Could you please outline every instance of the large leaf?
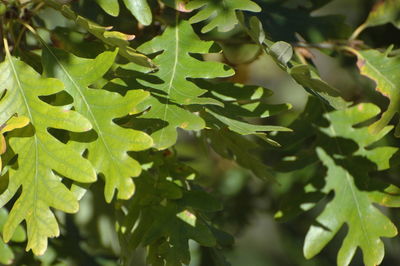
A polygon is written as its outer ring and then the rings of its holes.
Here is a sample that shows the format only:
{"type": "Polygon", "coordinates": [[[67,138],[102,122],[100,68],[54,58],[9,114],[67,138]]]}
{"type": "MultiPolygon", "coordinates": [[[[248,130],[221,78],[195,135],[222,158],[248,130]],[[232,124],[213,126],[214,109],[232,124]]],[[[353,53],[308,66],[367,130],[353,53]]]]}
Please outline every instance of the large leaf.
{"type": "Polygon", "coordinates": [[[63,85],[59,80],[43,78],[30,67],[17,59],[7,54],[6,60],[0,66],[0,92],[7,91],[0,103],[0,121],[6,119],[16,113],[28,117],[31,125],[20,130],[11,132],[10,136],[10,146],[13,152],[18,154],[18,163],[8,170],[8,185],[6,189],[0,196],[0,205],[4,206],[16,193],[22,187],[21,193],[14,204],[3,230],[3,235],[6,242],[10,240],[14,232],[20,223],[25,220],[27,225],[28,237],[27,250],[32,249],[35,254],[43,254],[47,246],[47,238],[60,235],[56,219],[50,208],[55,208],[65,212],[72,213],[78,211],[79,205],[73,193],[68,190],[54,171],[63,176],[82,183],[94,182],[96,178],[95,172],[89,162],[81,157],[79,153],[60,142],[48,132],[48,128],[62,129],[77,132],[83,132],[91,129],[91,123],[76,112],[60,107],[54,107],[42,101],[39,96],[51,95],[63,90],[63,85]]]}
{"type": "Polygon", "coordinates": [[[101,78],[114,62],[117,51],[111,52],[105,52],[93,59],[80,58],[68,53],[45,46],[43,50],[43,63],[46,75],[59,78],[65,85],[65,89],[74,99],[73,105],[75,109],[89,119],[93,126],[92,134],[86,136],[73,136],[74,141],[84,142],[83,146],[89,150],[88,158],[92,163],[98,173],[103,174],[105,179],[105,197],[108,203],[112,200],[115,190],[118,189],[118,199],[128,199],[134,194],[134,185],[131,178],[139,175],[141,171],[140,164],[128,155],[128,151],[139,151],[152,147],[152,140],[147,134],[135,130],[123,128],[115,123],[114,119],[134,113],[136,105],[143,101],[149,94],[142,90],[135,90],[127,92],[125,96],[110,91],[88,88],[91,84],[101,78]]]}
{"type": "Polygon", "coordinates": [[[220,31],[226,32],[232,29],[238,22],[236,15],[236,11],[239,10],[258,12],[262,10],[257,4],[250,0],[194,0],[189,2],[186,6],[187,9],[197,9],[202,8],[199,12],[190,19],[190,23],[198,23],[198,22],[210,19],[206,26],[203,27],[201,31],[204,33],[208,32],[216,28],[220,31]]]}
{"type": "Polygon", "coordinates": [[[225,65],[218,62],[207,62],[196,59],[190,54],[201,54],[208,53],[213,43],[200,40],[193,30],[190,24],[186,21],[178,21],[178,16],[176,20],[176,25],[168,27],[163,34],[142,45],[138,49],[145,53],[151,53],[162,52],[154,58],[154,62],[161,67],[154,75],[161,81],[157,83],[153,83],[145,81],[140,81],[144,86],[153,88],[152,93],[155,97],[149,100],[148,105],[153,107],[142,117],[146,118],[161,119],[169,124],[152,134],[155,144],[158,149],[164,149],[174,144],[176,140],[176,128],[179,127],[189,130],[198,130],[204,127],[204,121],[200,118],[182,108],[182,105],[201,104],[220,104],[214,99],[198,97],[207,92],[188,79],[202,78],[207,79],[231,76],[234,72],[225,65]]]}
{"type": "MultiPolygon", "coordinates": [[[[400,64],[400,56],[390,57],[386,53],[384,54],[376,50],[371,50],[357,51],[352,49],[351,51],[356,54],[357,58],[358,58],[357,65],[360,70],[361,74],[375,81],[376,85],[376,90],[380,92],[383,95],[389,98],[390,102],[388,108],[382,115],[379,121],[371,125],[371,129],[374,134],[382,130],[391,120],[396,113],[400,111],[400,73],[397,68],[400,64]]],[[[400,137],[400,124],[396,128],[395,135],[400,137]]]]}
{"type": "Polygon", "coordinates": [[[303,187],[298,183],[295,184],[293,191],[289,191],[287,205],[277,214],[279,218],[285,219],[314,207],[321,199],[326,198],[327,205],[319,204],[324,209],[318,216],[307,234],[304,246],[304,253],[307,258],[311,258],[318,254],[335,236],[346,225],[348,230],[343,234],[344,240],[339,250],[337,261],[338,265],[349,265],[357,249],[361,247],[365,265],[378,265],[382,260],[384,252],[382,237],[393,237],[398,233],[394,225],[375,205],[390,207],[400,207],[400,189],[394,186],[390,186],[377,179],[370,178],[370,173],[388,169],[390,165],[390,160],[398,149],[393,147],[377,145],[376,142],[382,139],[393,128],[389,125],[376,135],[370,135],[367,126],[358,126],[376,116],[380,111],[378,107],[372,104],[364,103],[342,110],[327,112],[322,104],[316,99],[311,98],[302,117],[291,126],[295,132],[287,144],[283,140],[285,136],[277,137],[277,139],[288,146],[289,152],[275,151],[283,154],[283,167],[292,171],[294,166],[302,172],[306,166],[315,167],[315,176],[304,182],[303,187]],[[326,167],[321,167],[317,162],[321,163],[326,167]]]}

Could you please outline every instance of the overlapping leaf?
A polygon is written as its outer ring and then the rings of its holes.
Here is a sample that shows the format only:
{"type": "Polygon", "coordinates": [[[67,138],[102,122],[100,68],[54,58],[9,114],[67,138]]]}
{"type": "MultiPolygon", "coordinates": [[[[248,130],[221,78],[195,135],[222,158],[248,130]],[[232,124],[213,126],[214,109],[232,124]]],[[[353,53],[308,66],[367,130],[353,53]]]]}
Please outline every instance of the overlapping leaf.
{"type": "Polygon", "coordinates": [[[319,2],[304,8],[298,8],[288,7],[287,1],[263,1],[260,5],[263,11],[258,16],[263,24],[265,30],[274,41],[280,40],[288,42],[294,42],[298,41],[297,35],[301,36],[308,42],[315,43],[327,41],[333,39],[345,39],[351,34],[350,27],[346,24],[344,16],[338,15],[314,15],[313,12],[318,8],[327,3],[327,1],[312,1],[314,2],[319,2]]]}
{"type": "Polygon", "coordinates": [[[65,17],[74,21],[78,25],[82,27],[106,44],[107,44],[113,47],[118,47],[120,55],[137,64],[147,67],[154,67],[150,59],[140,53],[136,52],[136,50],[129,46],[129,40],[131,40],[136,36],[132,35],[128,35],[117,31],[111,31],[111,27],[104,27],[97,24],[83,17],[76,14],[71,8],[66,5],[63,5],[58,2],[54,0],[44,0],[48,5],[54,8],[59,10],[65,17]]]}
{"type": "Polygon", "coordinates": [[[160,166],[153,167],[153,171],[157,168],[157,177],[146,172],[143,176],[137,179],[138,195],[126,203],[127,212],[119,218],[121,227],[120,236],[124,244],[123,255],[125,262],[131,257],[132,251],[140,245],[148,247],[147,263],[153,265],[174,265],[190,264],[190,252],[188,242],[191,238],[203,246],[210,247],[216,246],[217,242],[213,227],[207,223],[205,213],[218,211],[221,207],[219,202],[202,190],[187,190],[182,186],[183,182],[189,182],[193,175],[191,169],[175,162],[168,157],[160,166]]]}
{"type": "MultiPolygon", "coordinates": [[[[307,210],[313,207],[322,196],[334,192],[333,198],[326,204],[324,208],[308,231],[304,246],[304,253],[307,258],[311,258],[320,252],[335,236],[343,226],[347,225],[348,229],[338,253],[337,261],[338,265],[349,265],[357,249],[361,247],[365,265],[377,265],[382,261],[384,252],[382,237],[394,237],[397,233],[395,226],[374,204],[390,207],[400,207],[400,189],[370,178],[370,172],[389,168],[389,161],[398,148],[391,147],[380,147],[370,148],[370,146],[385,136],[393,127],[385,127],[378,135],[371,135],[366,127],[353,127],[368,120],[380,112],[379,108],[372,104],[359,104],[344,110],[335,111],[324,114],[321,120],[321,108],[307,109],[309,113],[304,121],[298,121],[298,126],[307,129],[310,135],[310,128],[315,127],[317,138],[314,144],[305,144],[306,140],[299,141],[309,152],[302,154],[298,146],[294,148],[299,152],[295,157],[298,162],[289,162],[302,168],[309,163],[314,163],[317,158],[326,168],[326,176],[323,184],[320,178],[321,171],[316,172],[320,175],[306,183],[299,202],[292,201],[292,212],[297,205],[300,209],[307,210]],[[308,156],[302,159],[301,156],[308,156]]],[[[282,217],[290,215],[289,208],[278,214],[282,217]]]]}
{"type": "Polygon", "coordinates": [[[298,84],[302,86],[309,93],[321,99],[328,104],[336,109],[344,109],[349,105],[341,97],[337,90],[321,79],[314,68],[307,64],[299,64],[291,60],[293,53],[293,49],[290,44],[282,41],[274,42],[265,39],[265,34],[260,21],[255,17],[250,18],[249,22],[247,24],[243,15],[244,14],[239,13],[238,17],[241,24],[244,29],[254,42],[260,45],[264,50],[268,54],[276,61],[279,67],[288,72],[298,84]]]}
{"type": "MultiPolygon", "coordinates": [[[[29,120],[27,117],[23,116],[22,117],[12,116],[9,120],[5,121],[1,126],[0,124],[0,155],[4,154],[6,151],[6,142],[4,137],[4,133],[12,131],[12,130],[24,127],[29,124],[29,120]]],[[[0,157],[0,172],[2,168],[2,161],[0,157]]]]}
{"type": "Polygon", "coordinates": [[[83,132],[91,129],[91,123],[78,113],[62,107],[54,107],[42,101],[39,97],[54,94],[63,90],[63,85],[59,80],[43,78],[29,66],[8,54],[5,61],[0,65],[0,93],[6,92],[0,103],[0,120],[4,121],[16,113],[22,116],[28,117],[31,125],[17,131],[15,130],[8,135],[11,149],[18,157],[18,163],[9,168],[7,175],[3,179],[8,178],[8,185],[6,189],[0,196],[0,205],[4,206],[17,192],[21,187],[22,190],[12,208],[3,230],[4,241],[9,241],[20,223],[25,220],[27,225],[28,239],[27,250],[32,249],[35,254],[43,254],[47,246],[47,237],[59,236],[59,228],[55,217],[50,208],[55,208],[65,212],[72,213],[78,211],[79,206],[76,198],[53,172],[82,183],[92,182],[96,180],[95,172],[89,162],[82,158],[80,154],[59,141],[48,132],[48,128],[62,129],[75,132],[83,132]]]}
{"type": "Polygon", "coordinates": [[[261,11],[261,8],[254,2],[250,0],[194,0],[189,2],[186,6],[187,9],[197,9],[202,8],[199,12],[190,19],[190,23],[197,23],[206,20],[211,20],[201,29],[202,33],[208,32],[216,28],[220,31],[226,32],[234,28],[235,25],[238,24],[238,20],[236,16],[236,11],[239,10],[257,12],[261,11]]]}
{"type": "Polygon", "coordinates": [[[161,119],[169,124],[151,135],[155,142],[155,147],[159,149],[164,149],[174,144],[177,136],[176,129],[178,127],[189,130],[197,130],[202,129],[205,125],[204,121],[197,116],[182,108],[182,105],[201,104],[220,104],[215,99],[198,97],[207,91],[200,88],[193,82],[187,79],[192,78],[200,78],[207,79],[231,76],[234,72],[224,64],[216,62],[207,62],[196,59],[190,54],[201,54],[208,53],[213,43],[200,40],[193,30],[190,24],[186,21],[178,21],[177,17],[176,25],[168,27],[163,34],[142,45],[137,49],[145,53],[151,53],[162,52],[154,58],[154,63],[160,66],[158,71],[153,75],[162,81],[156,84],[145,81],[140,81],[144,86],[153,88],[152,92],[153,96],[146,104],[152,108],[142,117],[152,119],[161,119]]]}
{"type": "Polygon", "coordinates": [[[130,90],[123,96],[115,92],[88,88],[91,84],[101,78],[114,62],[117,51],[111,52],[105,52],[93,59],[80,58],[68,53],[45,46],[43,50],[43,63],[46,75],[59,78],[65,85],[65,89],[74,99],[73,107],[87,118],[93,126],[92,134],[85,136],[74,136],[72,140],[84,143],[84,147],[88,149],[88,158],[92,163],[98,173],[103,174],[105,179],[105,197],[108,203],[112,200],[115,190],[118,190],[117,198],[122,199],[128,199],[134,194],[134,185],[131,178],[139,175],[141,171],[140,164],[128,155],[128,151],[135,151],[144,150],[152,146],[152,139],[146,134],[137,130],[123,128],[115,123],[114,119],[135,113],[135,107],[150,95],[142,90],[130,90]]]}
{"type": "MultiPolygon", "coordinates": [[[[373,80],[376,84],[376,90],[380,92],[383,95],[389,98],[390,102],[388,108],[382,115],[379,121],[371,125],[371,129],[374,134],[382,130],[391,120],[396,113],[400,112],[400,73],[398,70],[400,63],[400,56],[391,57],[376,50],[372,50],[356,51],[352,49],[358,58],[357,65],[360,70],[361,74],[373,80]]],[[[395,135],[400,137],[400,124],[396,128],[395,135]]]]}
{"type": "MultiPolygon", "coordinates": [[[[152,14],[149,6],[147,2],[147,0],[123,0],[124,4],[135,17],[138,21],[144,25],[149,25],[152,21],[152,14]]],[[[105,11],[109,14],[113,16],[118,16],[120,8],[118,1],[119,0],[96,0],[96,1],[103,9],[105,11]]]]}
{"type": "Polygon", "coordinates": [[[246,86],[241,84],[223,83],[214,84],[208,83],[204,83],[203,86],[207,86],[216,99],[224,102],[224,107],[212,106],[206,108],[206,111],[222,123],[226,125],[230,130],[242,135],[261,134],[268,131],[290,131],[290,129],[283,127],[271,125],[258,125],[252,124],[245,120],[245,118],[265,118],[287,110],[292,107],[288,104],[280,104],[272,105],[263,103],[264,99],[272,94],[271,92],[261,87],[255,86],[246,86]]]}
{"type": "MultiPolygon", "coordinates": [[[[13,251],[11,247],[5,243],[4,243],[3,239],[0,238],[0,263],[6,265],[10,265],[14,262],[15,256],[13,251]]],[[[14,234],[11,239],[12,242],[22,242],[26,241],[26,233],[22,226],[21,225],[16,228],[16,229],[14,234]]],[[[5,208],[1,208],[0,211],[0,231],[2,231],[5,223],[8,217],[8,212],[5,208]]]]}

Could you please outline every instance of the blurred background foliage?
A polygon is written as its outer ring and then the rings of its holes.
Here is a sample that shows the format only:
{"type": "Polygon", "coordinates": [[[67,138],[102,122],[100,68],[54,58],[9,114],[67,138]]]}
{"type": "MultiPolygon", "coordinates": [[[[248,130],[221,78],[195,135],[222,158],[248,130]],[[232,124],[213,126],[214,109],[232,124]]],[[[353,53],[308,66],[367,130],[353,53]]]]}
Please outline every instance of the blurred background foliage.
{"type": "MultiPolygon", "coordinates": [[[[278,222],[273,217],[290,191],[296,191],[296,187],[322,170],[313,164],[299,171],[275,173],[275,182],[265,182],[254,177],[251,172],[220,156],[202,142],[203,139],[182,131],[179,142],[170,153],[197,171],[196,182],[222,201],[224,209],[213,216],[212,221],[235,237],[235,243],[226,247],[223,252],[232,266],[335,265],[337,252],[346,229],[342,230],[319,256],[308,261],[304,257],[302,252],[304,237],[311,221],[321,210],[317,208],[286,221],[278,222]]],[[[376,1],[368,0],[257,0],[264,10],[257,14],[270,38],[275,41],[283,40],[293,44],[296,52],[304,55],[316,65],[322,78],[341,92],[345,99],[356,103],[366,101],[373,102],[382,108],[387,105],[387,99],[374,91],[372,82],[360,76],[353,57],[336,51],[334,46],[346,41],[356,27],[364,21],[376,1]]],[[[24,244],[12,243],[15,250],[15,265],[118,265],[117,260],[121,249],[115,229],[115,221],[118,214],[103,199],[102,184],[97,182],[82,200],[78,215],[58,213],[62,234],[60,238],[50,240],[49,249],[43,257],[36,257],[24,251],[24,244]]],[[[278,125],[289,126],[304,109],[308,95],[286,72],[282,71],[270,57],[262,53],[243,32],[239,26],[228,32],[222,33],[215,30],[201,36],[205,39],[216,40],[223,53],[206,56],[208,60],[224,61],[235,68],[237,74],[230,80],[247,84],[264,86],[275,93],[267,99],[268,103],[289,103],[293,106],[292,110],[270,118],[278,125]]],[[[160,33],[163,29],[160,23],[145,27],[138,25],[129,12],[123,8],[118,18],[107,16],[93,0],[79,0],[72,3],[74,9],[84,16],[106,26],[113,25],[115,30],[137,36],[132,42],[134,47],[160,33]]],[[[73,25],[52,9],[42,9],[39,14],[40,20],[36,21],[53,31],[41,33],[45,38],[61,45],[68,43],[70,47],[62,47],[83,57],[94,57],[100,50],[92,43],[85,43],[85,34],[69,31],[64,27],[73,25]]],[[[395,44],[395,48],[400,48],[400,31],[390,24],[365,30],[359,37],[363,45],[377,48],[395,44]]],[[[191,266],[204,266],[213,265],[213,251],[206,248],[201,248],[191,241],[192,259],[191,266]]],[[[400,238],[385,240],[386,255],[382,265],[400,265],[400,238]]],[[[261,158],[269,166],[277,160],[275,151],[261,142],[264,147],[261,158]]],[[[145,265],[145,251],[139,248],[131,255],[131,265],[145,265]]],[[[393,183],[399,185],[398,177],[399,167],[395,165],[382,174],[393,183]]],[[[155,21],[168,21],[171,10],[161,11],[154,9],[155,21]]],[[[399,226],[400,211],[391,209],[390,214],[395,224],[399,226]]],[[[400,146],[400,141],[390,135],[384,141],[393,146],[400,146]]],[[[362,265],[361,253],[358,251],[351,265],[362,265]]],[[[194,24],[196,31],[200,32],[202,24],[194,24]]],[[[31,65],[35,66],[35,57],[30,53],[31,59],[31,65]]],[[[32,36],[31,43],[36,42],[32,36]]]]}

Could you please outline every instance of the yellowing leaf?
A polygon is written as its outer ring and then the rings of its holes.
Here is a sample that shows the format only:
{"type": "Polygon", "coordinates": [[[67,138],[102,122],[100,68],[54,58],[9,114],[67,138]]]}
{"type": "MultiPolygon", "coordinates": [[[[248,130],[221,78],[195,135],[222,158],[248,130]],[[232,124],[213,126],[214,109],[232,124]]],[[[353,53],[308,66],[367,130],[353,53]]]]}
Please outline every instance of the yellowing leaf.
{"type": "MultiPolygon", "coordinates": [[[[11,118],[2,125],[0,127],[0,155],[4,154],[6,151],[6,146],[5,139],[3,134],[7,132],[9,132],[15,129],[21,128],[29,124],[29,120],[27,117],[23,116],[19,117],[15,116],[12,116],[11,118]]],[[[2,161],[0,157],[0,171],[2,168],[2,161]]]]}
{"type": "MultiPolygon", "coordinates": [[[[400,60],[400,56],[390,57],[376,50],[370,50],[358,51],[352,50],[358,58],[357,65],[360,70],[361,74],[373,80],[376,85],[376,90],[386,97],[390,100],[389,106],[380,119],[370,127],[370,128],[373,133],[377,133],[383,129],[391,120],[396,113],[400,111],[400,76],[399,72],[400,60]]],[[[398,125],[395,132],[396,136],[400,137],[400,126],[398,125]]]]}

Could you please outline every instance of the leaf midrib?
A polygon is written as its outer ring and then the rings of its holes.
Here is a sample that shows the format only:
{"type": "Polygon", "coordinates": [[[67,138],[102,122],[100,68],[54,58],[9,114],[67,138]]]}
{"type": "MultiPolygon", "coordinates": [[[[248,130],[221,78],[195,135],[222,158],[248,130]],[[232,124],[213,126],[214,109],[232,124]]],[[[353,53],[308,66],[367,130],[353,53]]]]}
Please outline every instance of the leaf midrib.
{"type": "Polygon", "coordinates": [[[100,127],[91,109],[91,105],[88,103],[84,94],[80,89],[80,87],[74,80],[67,70],[58,58],[53,52],[47,45],[48,44],[44,44],[46,48],[54,58],[56,61],[73,85],[86,106],[90,116],[92,119],[94,125],[93,125],[96,130],[98,133],[101,140],[101,141],[106,149],[108,154],[110,155],[112,159],[116,159],[111,151],[104,138],[103,133],[100,129],[100,127]]]}
{"type": "MultiPolygon", "coordinates": [[[[357,211],[363,233],[365,235],[369,246],[371,246],[371,242],[370,241],[368,232],[367,232],[362,213],[360,207],[353,185],[351,181],[351,178],[348,172],[344,168],[345,172],[345,179],[347,183],[347,185],[350,189],[353,200],[355,203],[357,211]]],[[[344,154],[340,147],[340,145],[338,142],[337,138],[335,137],[335,141],[339,152],[342,154],[344,154]]],[[[338,136],[337,132],[336,131],[332,125],[330,125],[329,129],[331,129],[333,136],[338,136]]],[[[327,115],[329,118],[329,113],[327,115]]]]}
{"type": "MultiPolygon", "coordinates": [[[[166,100],[165,108],[164,109],[163,120],[166,121],[168,110],[170,97],[169,96],[172,88],[173,82],[175,79],[176,71],[178,63],[179,53],[179,36],[178,19],[178,15],[176,15],[175,20],[175,52],[174,61],[173,65],[172,72],[168,85],[166,100]]],[[[159,139],[162,144],[162,140],[164,136],[165,128],[164,128],[162,129],[161,130],[161,134],[159,138],[159,139]]]]}
{"type": "MultiPolygon", "coordinates": [[[[22,96],[24,102],[27,109],[28,115],[32,125],[35,125],[34,120],[31,112],[30,109],[31,108],[23,90],[21,82],[19,79],[18,73],[15,68],[11,55],[8,52],[6,56],[12,69],[13,75],[16,81],[18,86],[17,86],[21,96],[22,96]]],[[[33,215],[36,219],[37,215],[36,214],[36,204],[38,197],[37,191],[38,181],[38,175],[39,159],[38,149],[39,141],[36,134],[33,135],[35,147],[35,163],[34,184],[34,200],[32,204],[33,204],[33,215]]]]}

